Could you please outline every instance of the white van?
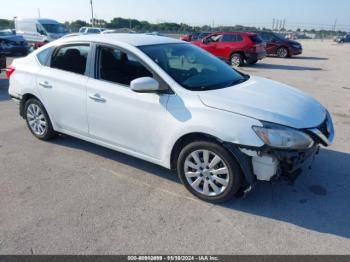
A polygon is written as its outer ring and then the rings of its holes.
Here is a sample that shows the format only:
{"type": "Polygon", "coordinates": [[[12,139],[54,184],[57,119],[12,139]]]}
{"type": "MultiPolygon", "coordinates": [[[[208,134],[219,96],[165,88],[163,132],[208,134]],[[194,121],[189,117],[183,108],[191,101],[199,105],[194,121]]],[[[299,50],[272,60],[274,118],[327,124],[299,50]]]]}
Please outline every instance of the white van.
{"type": "Polygon", "coordinates": [[[15,23],[15,27],[17,35],[22,35],[29,43],[33,43],[37,46],[39,46],[57,39],[63,36],[68,33],[67,29],[61,24],[54,20],[48,19],[16,19],[15,23]]]}

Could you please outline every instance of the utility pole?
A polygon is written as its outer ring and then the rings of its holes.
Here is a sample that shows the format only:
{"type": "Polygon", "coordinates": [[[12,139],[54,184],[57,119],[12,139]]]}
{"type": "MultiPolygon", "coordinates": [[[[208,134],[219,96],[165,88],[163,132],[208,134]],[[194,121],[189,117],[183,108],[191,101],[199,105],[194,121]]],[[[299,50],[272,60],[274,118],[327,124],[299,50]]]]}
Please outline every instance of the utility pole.
{"type": "Polygon", "coordinates": [[[41,18],[40,8],[37,9],[38,13],[38,18],[41,18]]]}
{"type": "Polygon", "coordinates": [[[285,27],[286,23],[286,19],[284,19],[283,22],[283,27],[281,28],[286,29],[285,27]]]}
{"type": "Polygon", "coordinates": [[[94,15],[93,4],[93,0],[90,0],[91,10],[91,21],[93,27],[94,25],[94,15]]]}
{"type": "Polygon", "coordinates": [[[15,27],[17,16],[14,16],[13,19],[13,25],[15,31],[16,25],[15,27]]]}
{"type": "Polygon", "coordinates": [[[275,25],[275,18],[273,18],[272,25],[272,31],[274,31],[275,25]]]}
{"type": "Polygon", "coordinates": [[[335,19],[334,26],[333,27],[333,31],[336,31],[337,21],[337,19],[335,19]]]}

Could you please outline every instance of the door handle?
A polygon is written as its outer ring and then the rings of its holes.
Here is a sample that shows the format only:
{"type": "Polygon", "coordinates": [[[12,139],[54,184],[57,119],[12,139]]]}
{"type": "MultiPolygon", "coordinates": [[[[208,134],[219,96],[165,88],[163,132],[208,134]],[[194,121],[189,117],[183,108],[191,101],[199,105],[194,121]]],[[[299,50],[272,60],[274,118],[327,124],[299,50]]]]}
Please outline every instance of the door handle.
{"type": "Polygon", "coordinates": [[[43,81],[45,82],[40,82],[39,85],[45,88],[52,88],[52,84],[51,86],[47,81],[43,81]]]}
{"type": "Polygon", "coordinates": [[[97,102],[104,103],[108,101],[104,98],[100,96],[102,95],[98,94],[93,94],[95,95],[89,95],[89,98],[94,101],[97,102]]]}

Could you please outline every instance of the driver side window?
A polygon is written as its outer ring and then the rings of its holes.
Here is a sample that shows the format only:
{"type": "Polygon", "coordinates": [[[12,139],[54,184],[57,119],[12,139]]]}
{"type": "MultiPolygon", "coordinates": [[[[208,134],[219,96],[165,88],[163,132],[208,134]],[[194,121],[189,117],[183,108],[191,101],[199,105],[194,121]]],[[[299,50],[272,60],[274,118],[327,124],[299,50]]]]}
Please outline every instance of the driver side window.
{"type": "Polygon", "coordinates": [[[208,42],[221,42],[221,40],[223,37],[223,35],[221,34],[217,35],[213,35],[208,38],[207,39],[208,42]]]}
{"type": "Polygon", "coordinates": [[[130,85],[130,82],[138,78],[145,77],[153,77],[153,75],[134,55],[125,52],[119,49],[101,46],[99,46],[97,50],[97,69],[96,75],[97,79],[103,80],[128,86],[130,85]]]}

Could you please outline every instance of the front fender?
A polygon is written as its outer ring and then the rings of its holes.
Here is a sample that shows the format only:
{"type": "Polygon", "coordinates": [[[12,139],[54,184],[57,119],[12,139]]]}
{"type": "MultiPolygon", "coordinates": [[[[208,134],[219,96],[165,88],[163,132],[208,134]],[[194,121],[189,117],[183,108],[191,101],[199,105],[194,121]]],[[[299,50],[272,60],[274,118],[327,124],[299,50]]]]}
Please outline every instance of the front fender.
{"type": "Polygon", "coordinates": [[[170,166],[172,148],[180,138],[189,134],[196,133],[205,134],[214,137],[223,142],[255,147],[260,147],[264,145],[263,141],[259,138],[253,130],[251,126],[262,126],[261,122],[255,119],[225,111],[207,107],[200,103],[188,103],[194,105],[190,107],[186,107],[182,101],[177,101],[181,99],[176,96],[169,97],[168,107],[167,124],[168,130],[172,130],[166,140],[166,151],[163,155],[164,157],[163,161],[167,163],[167,166],[170,166]]]}

